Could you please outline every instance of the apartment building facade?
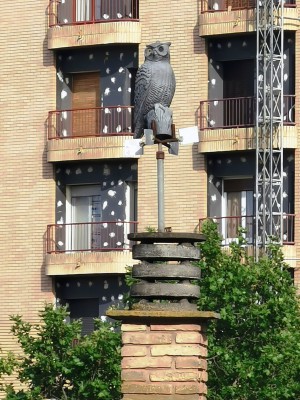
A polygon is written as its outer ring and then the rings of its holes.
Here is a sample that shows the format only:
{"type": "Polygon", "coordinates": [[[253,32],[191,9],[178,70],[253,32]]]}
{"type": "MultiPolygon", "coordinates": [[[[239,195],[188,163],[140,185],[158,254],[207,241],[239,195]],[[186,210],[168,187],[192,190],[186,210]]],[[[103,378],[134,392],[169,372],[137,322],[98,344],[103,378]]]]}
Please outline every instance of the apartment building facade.
{"type": "MultiPolygon", "coordinates": [[[[207,217],[217,220],[226,247],[235,238],[239,224],[247,228],[248,247],[253,249],[255,158],[255,67],[256,48],[254,3],[247,0],[192,0],[160,2],[153,0],[45,0],[38,2],[17,0],[12,8],[7,2],[0,5],[2,18],[0,46],[3,53],[0,119],[1,134],[2,194],[0,229],[2,253],[0,289],[0,345],[5,350],[15,347],[11,337],[9,315],[17,313],[34,322],[45,301],[69,305],[72,318],[83,318],[85,334],[93,329],[93,318],[103,316],[108,306],[121,302],[126,287],[124,277],[126,267],[134,264],[127,234],[157,226],[156,146],[145,146],[142,156],[127,151],[132,139],[134,81],[137,68],[143,62],[145,46],[158,40],[171,42],[171,62],[178,83],[172,105],[176,130],[184,133],[186,140],[180,145],[177,157],[166,152],[165,167],[165,224],[174,231],[188,232],[197,231],[207,217]],[[197,127],[199,134],[196,140],[188,140],[189,133],[197,127]]],[[[297,72],[298,58],[298,3],[291,0],[285,3],[286,22],[284,40],[284,179],[284,251],[286,259],[295,270],[295,282],[299,283],[297,269],[300,247],[298,214],[300,201],[296,188],[300,170],[298,153],[299,117],[297,72]]]]}

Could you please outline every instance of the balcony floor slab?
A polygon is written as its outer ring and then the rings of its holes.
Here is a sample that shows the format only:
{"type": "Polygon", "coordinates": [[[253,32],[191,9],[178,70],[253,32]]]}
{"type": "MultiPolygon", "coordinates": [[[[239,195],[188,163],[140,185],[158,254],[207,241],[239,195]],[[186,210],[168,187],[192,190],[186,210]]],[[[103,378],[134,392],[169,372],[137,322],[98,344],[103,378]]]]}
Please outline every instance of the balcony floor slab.
{"type": "MultiPolygon", "coordinates": [[[[254,32],[256,29],[256,18],[254,9],[234,10],[228,10],[223,11],[207,12],[200,14],[199,19],[199,35],[204,37],[208,36],[241,33],[245,33],[254,32]]],[[[298,30],[299,26],[298,13],[297,8],[293,7],[286,7],[284,10],[284,30],[298,30]]]]}
{"type": "Polygon", "coordinates": [[[48,50],[54,50],[64,48],[68,48],[84,46],[102,45],[119,43],[126,44],[139,44],[141,41],[141,26],[139,21],[118,21],[114,22],[107,22],[88,24],[57,26],[52,27],[48,29],[48,50]]]}
{"type": "MultiPolygon", "coordinates": [[[[252,150],[256,148],[255,131],[254,127],[245,127],[243,128],[215,129],[209,129],[200,131],[200,139],[198,147],[199,154],[200,153],[221,152],[243,150],[252,150]]],[[[283,148],[297,148],[297,126],[284,126],[283,131],[283,148]]]]}
{"type": "Polygon", "coordinates": [[[132,136],[103,136],[99,137],[88,137],[57,139],[48,140],[47,149],[47,161],[50,162],[73,161],[103,159],[127,158],[125,148],[125,141],[132,138],[132,136]]]}
{"type": "Polygon", "coordinates": [[[89,252],[58,253],[46,254],[46,275],[51,276],[59,276],[78,275],[95,274],[118,273],[125,273],[126,266],[132,266],[134,262],[132,258],[132,253],[128,250],[122,251],[89,252]]]}

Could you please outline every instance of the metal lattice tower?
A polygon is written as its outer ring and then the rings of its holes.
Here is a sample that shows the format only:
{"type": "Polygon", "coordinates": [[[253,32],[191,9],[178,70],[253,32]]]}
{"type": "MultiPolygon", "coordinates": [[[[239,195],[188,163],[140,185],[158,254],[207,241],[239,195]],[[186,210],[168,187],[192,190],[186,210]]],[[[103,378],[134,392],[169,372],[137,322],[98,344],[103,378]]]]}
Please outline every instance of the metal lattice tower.
{"type": "Polygon", "coordinates": [[[265,250],[269,240],[270,236],[275,236],[282,244],[283,228],[283,122],[283,38],[284,33],[283,26],[283,2],[279,0],[257,0],[256,10],[257,43],[256,70],[256,184],[255,193],[256,197],[255,244],[256,258],[258,258],[260,250],[265,250]]]}

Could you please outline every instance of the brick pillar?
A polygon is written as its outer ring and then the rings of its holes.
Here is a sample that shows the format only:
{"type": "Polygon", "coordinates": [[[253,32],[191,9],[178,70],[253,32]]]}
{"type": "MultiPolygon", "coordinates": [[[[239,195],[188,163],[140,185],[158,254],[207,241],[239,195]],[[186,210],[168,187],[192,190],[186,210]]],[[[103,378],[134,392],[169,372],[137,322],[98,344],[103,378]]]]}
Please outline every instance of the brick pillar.
{"type": "Polygon", "coordinates": [[[207,379],[207,340],[205,334],[205,329],[208,318],[218,318],[217,313],[201,312],[163,312],[158,313],[146,311],[109,310],[106,315],[114,318],[123,320],[122,328],[122,386],[123,400],[205,400],[207,391],[206,383],[207,379]],[[149,318],[149,314],[153,314],[153,318],[149,318]],[[194,317],[188,319],[187,314],[194,317]]]}

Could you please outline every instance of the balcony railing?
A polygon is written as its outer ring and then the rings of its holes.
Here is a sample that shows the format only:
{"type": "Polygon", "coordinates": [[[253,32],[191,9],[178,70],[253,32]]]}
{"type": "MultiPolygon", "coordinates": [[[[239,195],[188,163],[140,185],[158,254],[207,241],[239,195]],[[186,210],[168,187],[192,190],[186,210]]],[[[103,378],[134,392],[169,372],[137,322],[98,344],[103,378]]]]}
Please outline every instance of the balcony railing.
{"type": "MultiPolygon", "coordinates": [[[[256,5],[256,0],[201,0],[201,13],[214,12],[226,11],[235,10],[239,10],[254,9],[256,5]]],[[[286,0],[283,7],[296,7],[296,0],[286,0]]]]}
{"type": "Polygon", "coordinates": [[[84,223],[57,224],[47,225],[46,248],[47,253],[59,253],[85,251],[116,251],[131,250],[132,244],[127,238],[127,234],[136,232],[137,228],[137,222],[118,221],[110,222],[100,221],[102,222],[84,223]]]}
{"type": "Polygon", "coordinates": [[[48,139],[60,139],[74,137],[96,136],[121,135],[132,135],[132,113],[133,107],[129,106],[116,106],[114,107],[101,107],[86,109],[79,109],[55,111],[49,112],[48,121],[48,139]]]}
{"type": "MultiPolygon", "coordinates": [[[[238,128],[239,127],[251,127],[255,125],[256,103],[256,97],[241,97],[239,98],[234,98],[218,99],[203,101],[200,102],[200,130],[211,129],[238,128]]],[[[284,112],[283,121],[284,125],[295,125],[295,95],[285,95],[283,101],[283,108],[284,112]]]]}
{"type": "Polygon", "coordinates": [[[66,1],[54,0],[50,0],[49,9],[49,27],[68,25],[72,25],[91,24],[95,23],[130,20],[138,20],[139,16],[139,0],[72,0],[66,1]]]}
{"type": "MultiPolygon", "coordinates": [[[[248,244],[250,245],[254,243],[255,223],[255,216],[228,216],[226,217],[213,217],[203,218],[199,219],[199,229],[201,233],[202,227],[204,222],[210,220],[216,223],[218,228],[219,233],[222,238],[222,245],[226,246],[235,241],[238,235],[238,230],[240,227],[244,228],[246,232],[244,236],[248,244]]],[[[283,245],[294,245],[294,228],[295,214],[283,214],[283,245]]]]}

